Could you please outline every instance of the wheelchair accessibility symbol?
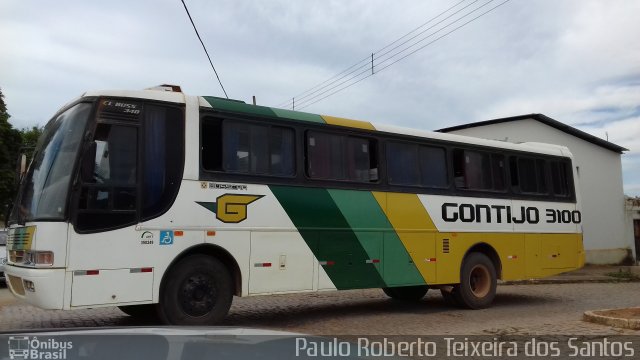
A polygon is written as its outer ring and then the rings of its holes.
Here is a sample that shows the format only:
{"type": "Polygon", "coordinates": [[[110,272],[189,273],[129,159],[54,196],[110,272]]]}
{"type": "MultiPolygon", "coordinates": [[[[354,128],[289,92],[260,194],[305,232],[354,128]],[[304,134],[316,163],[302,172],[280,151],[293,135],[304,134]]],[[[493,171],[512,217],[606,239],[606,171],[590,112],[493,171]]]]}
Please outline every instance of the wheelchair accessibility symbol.
{"type": "Polygon", "coordinates": [[[160,231],[159,244],[162,245],[172,245],[174,240],[174,232],[169,230],[162,230],[164,231],[160,231]]]}

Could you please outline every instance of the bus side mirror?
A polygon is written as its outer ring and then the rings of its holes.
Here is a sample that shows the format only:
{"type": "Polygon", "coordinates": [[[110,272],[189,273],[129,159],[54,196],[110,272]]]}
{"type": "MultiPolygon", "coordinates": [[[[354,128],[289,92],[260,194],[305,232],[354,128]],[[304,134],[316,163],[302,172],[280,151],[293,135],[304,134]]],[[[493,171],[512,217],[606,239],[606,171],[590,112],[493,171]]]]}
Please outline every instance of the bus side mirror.
{"type": "Polygon", "coordinates": [[[16,168],[15,185],[19,184],[26,173],[27,169],[27,163],[26,165],[27,159],[26,154],[22,153],[21,152],[18,159],[16,168]]]}
{"type": "Polygon", "coordinates": [[[95,160],[97,144],[94,140],[89,146],[83,156],[81,166],[81,178],[83,182],[94,182],[95,160]]]}
{"type": "Polygon", "coordinates": [[[27,169],[27,158],[26,154],[22,153],[20,156],[20,169],[19,174],[21,180],[26,173],[27,169]]]}

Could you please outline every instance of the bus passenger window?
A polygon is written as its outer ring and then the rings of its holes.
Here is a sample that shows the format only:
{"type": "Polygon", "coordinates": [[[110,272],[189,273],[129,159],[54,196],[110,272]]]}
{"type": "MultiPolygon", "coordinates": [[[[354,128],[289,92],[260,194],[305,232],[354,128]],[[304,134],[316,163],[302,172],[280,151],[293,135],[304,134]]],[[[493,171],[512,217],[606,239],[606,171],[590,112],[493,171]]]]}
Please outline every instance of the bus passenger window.
{"type": "Polygon", "coordinates": [[[344,159],[345,149],[345,143],[346,137],[342,136],[336,136],[323,133],[309,132],[307,136],[307,175],[312,178],[323,179],[346,180],[344,159]]]}
{"type": "Polygon", "coordinates": [[[506,190],[505,173],[505,159],[504,155],[498,154],[491,154],[491,170],[493,182],[493,190],[506,190]]]}
{"type": "Polygon", "coordinates": [[[456,149],[454,151],[454,180],[457,188],[473,190],[498,191],[505,191],[505,165],[504,155],[498,154],[492,154],[484,152],[456,149]]]}
{"type": "Polygon", "coordinates": [[[347,159],[348,163],[348,179],[361,182],[366,182],[370,181],[370,156],[369,141],[365,139],[350,137],[348,139],[347,159]]]}
{"type": "Polygon", "coordinates": [[[570,195],[570,189],[569,185],[571,177],[569,170],[570,168],[567,163],[558,161],[550,161],[551,173],[551,177],[554,195],[562,197],[566,197],[570,195]]]}
{"type": "Polygon", "coordinates": [[[201,149],[202,165],[205,170],[244,174],[280,176],[293,176],[295,172],[294,162],[295,158],[294,153],[295,149],[293,128],[253,124],[237,121],[205,118],[202,123],[202,145],[201,149]]]}
{"type": "Polygon", "coordinates": [[[388,180],[391,185],[405,185],[416,186],[420,184],[420,177],[418,155],[418,145],[412,144],[389,142],[387,145],[387,162],[388,180]]]}
{"type": "MultiPolygon", "coordinates": [[[[224,143],[224,156],[223,161],[225,171],[235,172],[249,173],[250,165],[250,159],[249,155],[250,149],[250,139],[249,128],[247,124],[229,123],[231,124],[225,124],[223,133],[224,143]]],[[[254,154],[254,169],[256,168],[255,164],[257,159],[256,160],[254,154]]],[[[257,150],[252,153],[257,153],[257,150]]]]}
{"type": "Polygon", "coordinates": [[[344,180],[358,182],[374,182],[378,181],[377,169],[376,146],[375,141],[364,138],[308,131],[306,147],[307,153],[307,162],[306,166],[307,174],[310,178],[333,180],[344,180]]]}
{"type": "Polygon", "coordinates": [[[389,183],[393,185],[398,185],[419,186],[433,188],[440,188],[447,187],[448,183],[447,174],[446,153],[444,148],[405,143],[388,142],[387,145],[387,166],[389,183]]]}
{"type": "Polygon", "coordinates": [[[518,158],[517,163],[518,182],[520,187],[520,191],[524,193],[537,194],[547,194],[546,180],[545,161],[541,159],[523,158],[518,158]]]}
{"type": "Polygon", "coordinates": [[[222,123],[220,119],[206,118],[202,120],[201,131],[201,160],[203,169],[211,171],[222,171],[222,123]]]}
{"type": "Polygon", "coordinates": [[[442,188],[448,186],[446,158],[446,153],[444,148],[434,147],[420,146],[419,150],[420,166],[421,180],[420,185],[427,187],[442,188]]]}
{"type": "Polygon", "coordinates": [[[290,129],[278,127],[272,127],[269,139],[269,152],[270,174],[273,175],[289,176],[295,174],[294,163],[294,132],[290,129]]]}

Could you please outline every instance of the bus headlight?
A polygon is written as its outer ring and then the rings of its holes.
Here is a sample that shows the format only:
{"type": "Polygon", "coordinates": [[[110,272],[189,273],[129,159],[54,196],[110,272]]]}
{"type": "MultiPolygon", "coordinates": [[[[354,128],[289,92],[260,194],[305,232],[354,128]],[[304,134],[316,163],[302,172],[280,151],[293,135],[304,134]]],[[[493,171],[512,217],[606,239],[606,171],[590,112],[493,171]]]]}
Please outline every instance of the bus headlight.
{"type": "Polygon", "coordinates": [[[54,256],[53,252],[49,251],[26,251],[24,257],[24,265],[43,266],[53,266],[54,256]]]}
{"type": "Polygon", "coordinates": [[[28,280],[23,280],[23,283],[24,287],[27,291],[34,292],[35,292],[35,285],[32,281],[28,280]]]}

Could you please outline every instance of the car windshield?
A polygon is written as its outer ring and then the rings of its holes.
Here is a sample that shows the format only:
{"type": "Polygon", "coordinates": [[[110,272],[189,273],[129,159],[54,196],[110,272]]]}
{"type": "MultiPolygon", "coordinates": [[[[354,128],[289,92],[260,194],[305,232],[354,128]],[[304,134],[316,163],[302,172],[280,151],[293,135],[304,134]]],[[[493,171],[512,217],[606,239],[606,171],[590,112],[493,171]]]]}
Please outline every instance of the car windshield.
{"type": "Polygon", "coordinates": [[[77,155],[91,110],[92,105],[88,103],[79,103],[58,115],[47,124],[38,142],[33,159],[25,177],[21,183],[19,194],[10,218],[11,223],[22,223],[35,220],[63,220],[65,214],[69,184],[77,155]]]}

